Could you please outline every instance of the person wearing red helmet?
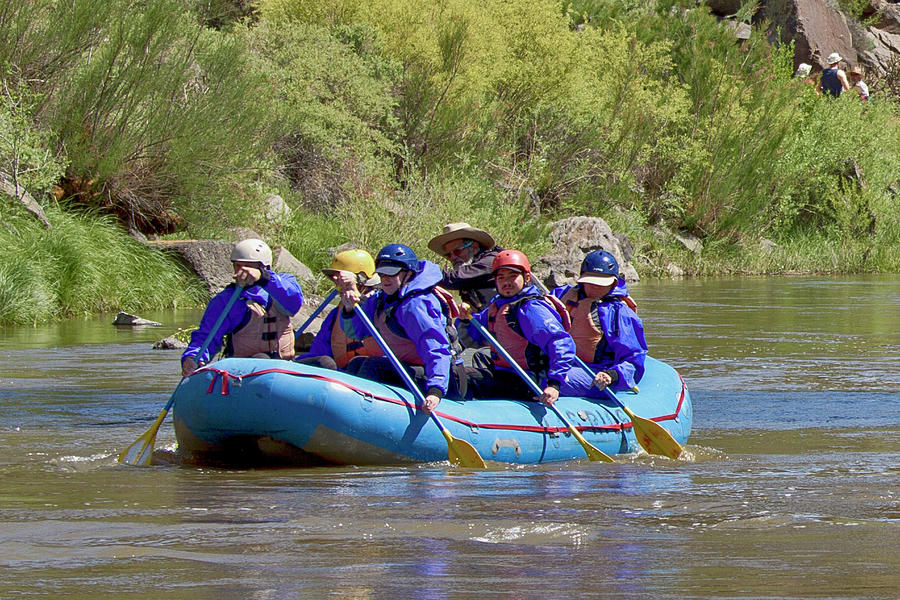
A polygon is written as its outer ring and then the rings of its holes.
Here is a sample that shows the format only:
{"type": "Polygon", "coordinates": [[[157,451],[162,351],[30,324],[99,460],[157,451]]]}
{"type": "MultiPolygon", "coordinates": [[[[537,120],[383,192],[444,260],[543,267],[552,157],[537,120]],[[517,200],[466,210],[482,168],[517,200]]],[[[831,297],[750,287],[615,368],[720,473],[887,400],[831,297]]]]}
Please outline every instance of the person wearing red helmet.
{"type": "MultiPolygon", "coordinates": [[[[562,318],[558,310],[533,284],[530,264],[526,255],[518,250],[502,250],[495,259],[492,268],[498,293],[484,310],[473,314],[464,306],[460,309],[463,320],[475,319],[486,328],[509,353],[518,365],[525,369],[544,391],[536,399],[548,405],[553,404],[560,395],[583,396],[590,394],[591,378],[582,369],[574,368],[575,343],[564,327],[562,318]]],[[[468,387],[475,398],[531,398],[534,394],[499,353],[494,350],[492,368],[468,368],[468,387]]],[[[475,327],[469,327],[467,331],[474,341],[484,345],[486,342],[475,327]]]]}

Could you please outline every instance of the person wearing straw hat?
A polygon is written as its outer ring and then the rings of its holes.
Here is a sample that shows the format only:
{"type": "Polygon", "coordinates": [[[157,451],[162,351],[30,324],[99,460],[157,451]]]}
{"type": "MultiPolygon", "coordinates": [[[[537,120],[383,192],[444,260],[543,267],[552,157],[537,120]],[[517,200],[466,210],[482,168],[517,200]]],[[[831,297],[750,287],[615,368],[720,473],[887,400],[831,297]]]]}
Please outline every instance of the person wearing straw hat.
{"type": "MultiPolygon", "coordinates": [[[[338,305],[329,312],[313,340],[309,350],[295,359],[296,362],[313,365],[334,370],[346,368],[350,360],[358,356],[380,356],[381,352],[376,343],[366,343],[372,338],[357,339],[348,335],[342,328],[339,315],[342,306],[338,305]]],[[[335,282],[339,289],[348,281],[354,281],[364,298],[380,285],[380,277],[375,271],[375,261],[369,253],[361,249],[351,249],[336,254],[329,268],[322,269],[322,273],[335,282]]]]}
{"type": "Polygon", "coordinates": [[[850,89],[846,74],[843,70],[838,67],[843,58],[835,52],[829,55],[826,60],[828,67],[821,72],[819,83],[816,89],[818,93],[824,91],[836,98],[839,97],[842,92],[850,89]]]}
{"type": "Polygon", "coordinates": [[[869,90],[867,84],[862,81],[863,73],[861,69],[857,66],[854,66],[849,72],[849,77],[853,88],[856,89],[859,94],[861,101],[869,101],[869,90]]]}
{"type": "Polygon", "coordinates": [[[486,306],[496,293],[492,271],[492,265],[495,258],[502,249],[496,246],[493,237],[485,231],[474,227],[465,222],[448,223],[441,233],[430,240],[427,247],[437,254],[446,257],[451,264],[451,269],[442,269],[443,278],[439,284],[443,288],[458,291],[462,300],[470,305],[477,311],[486,306]]]}

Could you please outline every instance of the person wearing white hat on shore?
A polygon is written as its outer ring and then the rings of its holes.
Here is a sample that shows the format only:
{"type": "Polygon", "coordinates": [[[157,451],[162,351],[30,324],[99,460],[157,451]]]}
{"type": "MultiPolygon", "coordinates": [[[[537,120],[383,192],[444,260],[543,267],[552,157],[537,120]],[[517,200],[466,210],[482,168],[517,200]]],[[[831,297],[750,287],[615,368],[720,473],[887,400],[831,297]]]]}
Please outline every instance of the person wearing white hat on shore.
{"type": "Polygon", "coordinates": [[[851,89],[845,72],[839,68],[839,64],[843,59],[838,53],[834,52],[829,55],[826,60],[828,67],[822,71],[818,85],[816,89],[818,93],[824,91],[835,97],[839,97],[842,92],[851,89]]]}
{"type": "Polygon", "coordinates": [[[496,293],[492,271],[493,261],[502,248],[497,247],[491,235],[464,222],[448,223],[441,233],[430,240],[428,247],[434,252],[449,259],[452,267],[448,269],[442,269],[443,278],[439,285],[446,289],[458,291],[462,300],[471,306],[477,311],[487,305],[496,293]]]}

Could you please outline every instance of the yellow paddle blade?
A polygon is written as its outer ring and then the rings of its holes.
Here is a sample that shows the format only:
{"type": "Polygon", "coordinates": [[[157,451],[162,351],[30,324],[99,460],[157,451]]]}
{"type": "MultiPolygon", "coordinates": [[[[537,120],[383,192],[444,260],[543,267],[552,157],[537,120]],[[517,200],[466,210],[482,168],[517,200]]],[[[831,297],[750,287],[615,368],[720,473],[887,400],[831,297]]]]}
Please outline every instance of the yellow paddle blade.
{"type": "Polygon", "coordinates": [[[572,434],[579,442],[585,451],[591,461],[600,461],[614,463],[614,459],[589,443],[577,429],[573,426],[569,425],[569,430],[572,434]]]}
{"type": "Polygon", "coordinates": [[[682,453],[683,449],[667,430],[654,421],[637,416],[629,409],[623,406],[624,411],[631,418],[635,435],[641,446],[650,454],[665,456],[676,460],[682,453]]]}
{"type": "Polygon", "coordinates": [[[471,468],[486,468],[486,464],[475,448],[468,442],[453,437],[446,429],[441,429],[448,445],[448,457],[451,464],[471,468]]]}
{"type": "Polygon", "coordinates": [[[118,462],[135,466],[148,466],[151,464],[153,448],[156,436],[161,425],[167,414],[168,409],[163,409],[151,427],[145,433],[140,436],[129,446],[120,453],[118,457],[118,462]]]}

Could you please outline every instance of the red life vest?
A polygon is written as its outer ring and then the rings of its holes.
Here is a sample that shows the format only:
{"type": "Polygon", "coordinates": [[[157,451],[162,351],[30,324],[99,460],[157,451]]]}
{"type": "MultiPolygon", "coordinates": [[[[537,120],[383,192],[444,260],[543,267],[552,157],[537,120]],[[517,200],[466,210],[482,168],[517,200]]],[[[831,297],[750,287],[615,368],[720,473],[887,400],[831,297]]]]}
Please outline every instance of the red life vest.
{"type": "MultiPolygon", "coordinates": [[[[527,295],[498,307],[496,303],[491,303],[488,312],[488,330],[507,351],[514,360],[524,369],[538,372],[547,369],[549,359],[538,346],[528,341],[524,336],[518,321],[518,311],[525,302],[537,299],[543,299],[554,308],[561,318],[563,326],[567,331],[571,324],[568,312],[563,304],[555,296],[527,295]]],[[[507,368],[513,368],[497,351],[492,349],[492,355],[495,365],[507,368]]]]}
{"type": "Polygon", "coordinates": [[[232,355],[236,357],[248,357],[261,353],[287,360],[292,360],[295,354],[294,345],[294,337],[289,315],[278,309],[277,303],[273,301],[271,306],[268,310],[254,301],[246,300],[249,311],[249,320],[242,326],[230,334],[230,346],[232,355]]]}

